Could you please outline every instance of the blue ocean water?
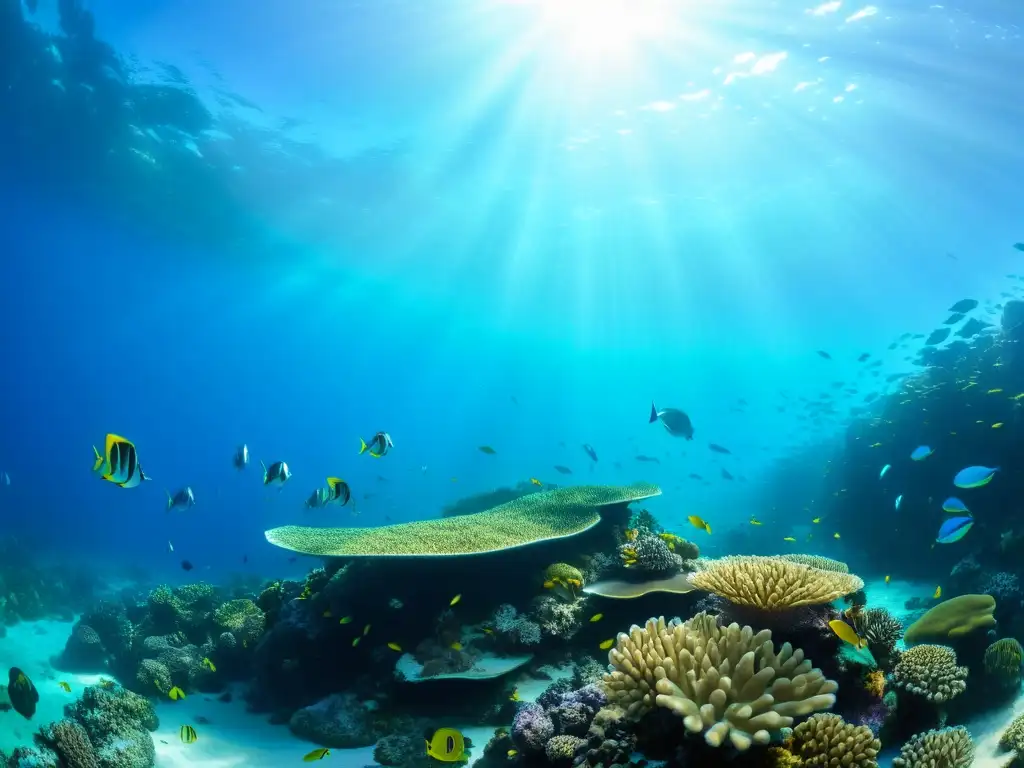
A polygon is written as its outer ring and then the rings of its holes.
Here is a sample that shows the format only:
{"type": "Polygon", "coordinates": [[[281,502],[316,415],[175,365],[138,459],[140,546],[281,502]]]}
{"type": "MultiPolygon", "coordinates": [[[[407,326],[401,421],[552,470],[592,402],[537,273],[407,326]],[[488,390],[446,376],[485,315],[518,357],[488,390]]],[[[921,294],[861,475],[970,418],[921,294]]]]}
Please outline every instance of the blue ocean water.
{"type": "Polygon", "coordinates": [[[852,409],[883,377],[813,413],[786,406],[858,377],[857,355],[868,350],[884,359],[883,375],[908,369],[901,353],[884,349],[900,332],[926,332],[949,304],[967,294],[994,298],[1019,262],[1022,103],[1020,8],[1011,3],[761,3],[509,1],[230,3],[39,0],[38,9],[4,0],[0,52],[0,235],[4,264],[0,284],[0,467],[12,480],[0,493],[6,529],[44,555],[176,574],[183,557],[203,572],[287,572],[287,553],[267,546],[262,531],[280,524],[370,525],[429,517],[457,498],[538,477],[543,483],[655,481],[667,492],[650,505],[670,528],[699,513],[722,529],[740,525],[778,494],[804,505],[817,494],[818,468],[784,483],[793,461],[825,462],[839,447],[852,409]],[[123,491],[90,475],[91,450],[110,431],[133,440],[151,483],[123,491]],[[305,511],[303,501],[330,474],[351,483],[356,509],[305,511]],[[647,422],[651,400],[688,411],[697,431],[690,444],[647,422]],[[280,493],[261,487],[258,461],[287,460],[295,476],[280,493]],[[381,461],[357,456],[358,440],[380,430],[391,433],[396,448],[381,461]],[[164,492],[189,485],[197,497],[194,513],[166,513],[164,492]],[[236,445],[248,443],[255,465],[240,474],[230,464],[236,445]]]}

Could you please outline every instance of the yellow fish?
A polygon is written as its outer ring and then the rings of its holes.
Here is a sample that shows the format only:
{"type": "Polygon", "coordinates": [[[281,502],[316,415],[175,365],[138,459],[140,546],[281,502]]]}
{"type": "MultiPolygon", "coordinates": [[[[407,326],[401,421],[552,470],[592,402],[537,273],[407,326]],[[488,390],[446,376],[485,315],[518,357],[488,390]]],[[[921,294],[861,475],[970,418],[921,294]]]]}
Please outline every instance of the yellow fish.
{"type": "Polygon", "coordinates": [[[194,743],[197,739],[197,735],[195,729],[190,725],[182,725],[180,728],[180,738],[183,743],[188,744],[194,743]]]}
{"type": "Polygon", "coordinates": [[[303,757],[303,762],[312,762],[324,759],[331,754],[329,748],[319,748],[310,752],[303,757]]]}
{"type": "Polygon", "coordinates": [[[352,647],[357,647],[361,639],[361,636],[357,636],[357,637],[353,639],[352,644],[351,642],[352,647]]]}
{"type": "Polygon", "coordinates": [[[602,650],[607,650],[611,648],[615,643],[615,639],[609,639],[600,643],[599,648],[602,650]]]}
{"type": "Polygon", "coordinates": [[[759,526],[763,524],[755,517],[751,517],[749,521],[751,525],[759,526]]]}
{"type": "Polygon", "coordinates": [[[783,538],[783,540],[787,542],[795,542],[796,540],[793,536],[788,536],[783,538]]]}
{"type": "Polygon", "coordinates": [[[858,649],[863,649],[866,645],[866,641],[858,635],[854,629],[844,621],[836,619],[828,622],[829,626],[832,630],[841,640],[852,645],[858,649]]]}
{"type": "Polygon", "coordinates": [[[941,586],[940,584],[939,586],[937,586],[934,593],[933,594],[933,599],[940,599],[942,595],[942,591],[941,586]]]}
{"type": "Polygon", "coordinates": [[[61,689],[65,692],[71,693],[71,687],[68,683],[64,681],[60,681],[58,684],[61,689]]]}
{"type": "Polygon", "coordinates": [[[1018,394],[1011,397],[1010,399],[1017,401],[1017,400],[1021,400],[1024,396],[1024,392],[1018,394]]]}
{"type": "Polygon", "coordinates": [[[460,651],[464,648],[463,647],[461,643],[457,641],[456,641],[452,643],[451,642],[450,648],[456,651],[460,651]]]}
{"type": "Polygon", "coordinates": [[[114,681],[108,678],[101,678],[98,683],[100,687],[106,690],[110,690],[114,688],[116,684],[114,681]]]}
{"type": "Polygon", "coordinates": [[[521,700],[521,697],[519,693],[518,688],[515,688],[511,694],[509,698],[512,701],[517,702],[521,700]]]}
{"type": "Polygon", "coordinates": [[[461,598],[461,594],[457,594],[451,599],[450,603],[450,607],[453,607],[460,602],[461,598]]]}
{"type": "Polygon", "coordinates": [[[518,753],[519,752],[515,749],[509,749],[507,752],[507,757],[510,758],[514,758],[518,753]]]}
{"type": "Polygon", "coordinates": [[[440,728],[434,734],[430,740],[426,741],[426,755],[443,762],[460,762],[464,760],[466,746],[464,738],[460,731],[453,728],[440,728]]]}
{"type": "Polygon", "coordinates": [[[874,448],[876,448],[881,446],[883,444],[880,442],[876,442],[869,447],[874,448]]]}
{"type": "Polygon", "coordinates": [[[401,652],[403,650],[399,644],[392,642],[387,643],[387,647],[392,650],[397,652],[401,652]]]}
{"type": "Polygon", "coordinates": [[[345,616],[340,619],[339,622],[340,625],[344,625],[348,624],[352,621],[352,617],[350,616],[345,616]]]}
{"type": "Polygon", "coordinates": [[[332,616],[332,612],[328,609],[323,612],[322,616],[325,618],[331,618],[332,616]]]}
{"type": "Polygon", "coordinates": [[[821,519],[820,517],[814,517],[811,522],[815,524],[819,524],[821,519]]]}
{"type": "Polygon", "coordinates": [[[833,538],[838,540],[839,539],[841,538],[840,533],[836,532],[833,534],[833,538]]]}
{"type": "Polygon", "coordinates": [[[596,613],[588,620],[592,623],[598,622],[599,621],[603,618],[603,614],[601,613],[596,613]]]}
{"type": "Polygon", "coordinates": [[[371,623],[370,625],[369,623],[364,626],[363,630],[362,635],[365,636],[370,632],[371,628],[371,623]]]}
{"type": "Polygon", "coordinates": [[[208,658],[204,657],[201,664],[211,672],[216,672],[216,667],[214,663],[208,658]]]}
{"type": "Polygon", "coordinates": [[[891,576],[887,574],[885,577],[884,582],[887,586],[890,582],[891,578],[891,576]]]}
{"type": "Polygon", "coordinates": [[[539,479],[535,478],[530,478],[530,481],[533,485],[538,486],[542,486],[542,482],[539,479]]]}
{"type": "Polygon", "coordinates": [[[998,429],[1004,426],[1004,422],[998,422],[993,424],[992,424],[991,428],[994,429],[998,429]]]}
{"type": "Polygon", "coordinates": [[[174,686],[168,691],[168,695],[171,700],[175,701],[186,698],[185,694],[180,687],[174,686]]]}
{"type": "Polygon", "coordinates": [[[687,518],[690,523],[695,527],[703,530],[709,534],[711,534],[712,530],[709,524],[700,517],[695,515],[692,515],[687,518]]]}
{"type": "Polygon", "coordinates": [[[995,394],[1003,392],[1003,388],[995,388],[988,390],[986,394],[995,394]]]}

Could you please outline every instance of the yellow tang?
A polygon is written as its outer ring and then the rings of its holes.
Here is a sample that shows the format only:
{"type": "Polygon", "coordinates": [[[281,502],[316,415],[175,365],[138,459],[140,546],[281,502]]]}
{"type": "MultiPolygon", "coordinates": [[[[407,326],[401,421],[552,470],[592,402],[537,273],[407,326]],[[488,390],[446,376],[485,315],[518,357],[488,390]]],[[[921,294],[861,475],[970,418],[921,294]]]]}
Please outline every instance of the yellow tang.
{"type": "Polygon", "coordinates": [[[603,618],[603,614],[602,613],[598,613],[594,615],[588,620],[592,623],[598,622],[599,621],[603,618]]]}
{"type": "Polygon", "coordinates": [[[754,517],[751,517],[750,521],[749,521],[751,525],[759,526],[762,525],[761,521],[760,521],[754,517]]]}
{"type": "Polygon", "coordinates": [[[939,586],[937,586],[934,593],[933,594],[933,599],[940,599],[942,595],[942,591],[941,586],[940,584],[939,586]]]}
{"type": "Polygon", "coordinates": [[[392,650],[397,652],[401,652],[403,650],[399,644],[392,642],[387,643],[387,647],[392,650]]]}
{"type": "Polygon", "coordinates": [[[844,621],[836,619],[829,622],[829,626],[836,635],[843,641],[852,645],[858,649],[863,649],[866,645],[866,641],[858,635],[854,629],[844,621]]]}
{"type": "Polygon", "coordinates": [[[352,617],[350,616],[344,616],[346,617],[342,617],[339,621],[339,624],[344,625],[348,624],[352,621],[352,617]]]}
{"type": "Polygon", "coordinates": [[[602,650],[607,650],[611,648],[615,643],[615,639],[609,639],[600,643],[599,648],[602,650]]]}
{"type": "Polygon", "coordinates": [[[180,687],[174,686],[168,691],[168,695],[170,699],[175,701],[186,698],[184,691],[180,687]]]}
{"type": "Polygon", "coordinates": [[[180,728],[180,738],[183,743],[188,744],[194,743],[197,739],[197,734],[194,728],[190,725],[182,725],[180,728]]]}
{"type": "Polygon", "coordinates": [[[533,485],[538,486],[542,486],[542,482],[536,478],[530,478],[530,481],[533,485]]]}
{"type": "Polygon", "coordinates": [[[687,519],[696,528],[704,530],[709,534],[712,532],[709,524],[700,517],[696,515],[690,515],[687,519]]]}
{"type": "Polygon", "coordinates": [[[208,658],[204,657],[201,664],[211,672],[214,673],[216,672],[216,667],[214,663],[208,658]]]}
{"type": "Polygon", "coordinates": [[[329,748],[319,748],[310,752],[303,757],[303,762],[312,762],[324,759],[331,754],[329,748]]]}
{"type": "Polygon", "coordinates": [[[452,643],[451,643],[449,647],[453,650],[458,651],[462,651],[463,647],[461,643],[457,641],[456,641],[452,643]]]}
{"type": "Polygon", "coordinates": [[[65,681],[58,682],[60,688],[64,691],[69,693],[71,692],[71,688],[70,684],[65,681]]]}
{"type": "Polygon", "coordinates": [[[836,532],[833,535],[834,539],[839,539],[841,538],[840,533],[836,532]]]}
{"type": "Polygon", "coordinates": [[[443,762],[461,762],[465,754],[465,741],[462,733],[453,728],[440,728],[434,734],[430,740],[425,742],[427,755],[443,762]]]}
{"type": "Polygon", "coordinates": [[[790,536],[786,537],[784,537],[783,541],[791,542],[795,542],[796,540],[794,537],[790,536]]]}
{"type": "Polygon", "coordinates": [[[890,583],[891,579],[891,575],[886,574],[884,581],[887,586],[890,583]]]}
{"type": "Polygon", "coordinates": [[[821,518],[819,517],[814,517],[811,522],[815,524],[819,524],[821,520],[821,518]]]}
{"type": "Polygon", "coordinates": [[[460,602],[461,598],[461,594],[456,594],[451,600],[449,606],[453,607],[460,602]]]}

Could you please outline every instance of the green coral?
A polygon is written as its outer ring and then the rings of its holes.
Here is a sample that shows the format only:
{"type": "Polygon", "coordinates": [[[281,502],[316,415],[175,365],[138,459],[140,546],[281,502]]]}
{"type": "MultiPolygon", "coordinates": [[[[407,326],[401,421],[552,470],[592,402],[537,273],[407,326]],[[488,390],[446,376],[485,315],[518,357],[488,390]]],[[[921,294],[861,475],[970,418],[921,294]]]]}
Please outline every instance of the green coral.
{"type": "Polygon", "coordinates": [[[1022,663],[1024,663],[1024,649],[1015,638],[1003,638],[989,645],[984,654],[984,666],[987,675],[996,679],[1000,687],[1008,689],[1015,689],[1020,686],[1021,680],[1022,663]]]}
{"type": "Polygon", "coordinates": [[[978,629],[984,629],[995,625],[994,613],[996,605],[995,599],[989,595],[968,594],[952,598],[937,605],[930,609],[907,629],[904,635],[904,640],[907,645],[932,642],[943,643],[971,633],[978,629]]]}
{"type": "Polygon", "coordinates": [[[969,768],[973,762],[975,751],[975,746],[969,732],[962,726],[929,731],[913,736],[901,749],[900,755],[893,760],[893,768],[969,768]]]}
{"type": "Polygon", "coordinates": [[[153,731],[160,725],[152,704],[146,698],[119,687],[107,689],[91,685],[84,690],[81,699],[66,707],[66,714],[83,728],[95,751],[98,768],[146,768],[155,764],[155,749],[152,739],[147,731],[153,731]]]}
{"type": "Polygon", "coordinates": [[[142,693],[148,695],[166,694],[172,686],[171,674],[167,666],[161,662],[154,659],[143,659],[139,664],[136,673],[136,680],[137,690],[142,693]]]}
{"type": "Polygon", "coordinates": [[[179,630],[185,618],[185,607],[181,601],[173,592],[171,588],[165,585],[160,585],[151,591],[147,599],[148,617],[153,630],[150,634],[171,634],[179,630]]]}
{"type": "Polygon", "coordinates": [[[174,592],[175,596],[186,606],[190,609],[203,608],[211,609],[215,598],[215,592],[213,586],[204,582],[199,582],[178,587],[174,592]]]}
{"type": "Polygon", "coordinates": [[[584,577],[581,571],[575,567],[566,563],[558,562],[548,566],[544,574],[544,587],[552,590],[561,598],[565,600],[575,600],[584,585],[584,577]]]}
{"type": "Polygon", "coordinates": [[[579,534],[596,525],[601,517],[600,508],[621,505],[658,495],[662,492],[655,484],[639,483],[631,486],[581,486],[534,493],[506,503],[485,512],[378,527],[352,528],[314,528],[299,526],[286,526],[266,531],[265,536],[270,543],[293,551],[322,556],[458,556],[500,551],[579,534]]]}
{"type": "Polygon", "coordinates": [[[257,606],[264,612],[267,626],[272,626],[276,621],[281,609],[285,602],[285,595],[284,582],[279,579],[267,585],[258,597],[256,601],[257,606]]]}
{"type": "Polygon", "coordinates": [[[218,607],[214,613],[214,621],[221,630],[231,632],[239,643],[254,643],[262,635],[265,625],[265,617],[263,612],[251,599],[236,599],[227,602],[218,607]]]}

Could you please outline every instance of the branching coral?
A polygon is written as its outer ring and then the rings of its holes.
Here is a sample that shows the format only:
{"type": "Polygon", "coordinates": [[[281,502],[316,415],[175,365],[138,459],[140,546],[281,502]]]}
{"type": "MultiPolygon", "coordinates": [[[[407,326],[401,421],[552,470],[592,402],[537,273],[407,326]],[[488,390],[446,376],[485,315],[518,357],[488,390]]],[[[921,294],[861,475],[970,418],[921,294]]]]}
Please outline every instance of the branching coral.
{"type": "Polygon", "coordinates": [[[1021,680],[1022,663],[1024,663],[1024,650],[1019,642],[1013,638],[1003,638],[989,645],[984,654],[984,666],[986,674],[996,680],[1002,688],[1015,689],[1020,686],[1021,680]]]}
{"type": "Polygon", "coordinates": [[[937,703],[944,703],[966,690],[967,667],[958,667],[956,653],[949,647],[933,645],[919,645],[903,653],[893,672],[893,684],[897,687],[926,698],[937,703]]]}
{"type": "Polygon", "coordinates": [[[691,583],[696,587],[724,598],[735,604],[754,607],[764,610],[785,610],[801,606],[824,604],[863,588],[863,581],[855,575],[833,571],[828,571],[774,557],[750,556],[731,556],[707,562],[704,567],[690,576],[691,583]]]}
{"type": "Polygon", "coordinates": [[[582,601],[567,603],[555,598],[545,596],[537,599],[534,605],[533,615],[543,632],[551,636],[566,639],[572,638],[578,631],[582,624],[582,601]]]}
{"type": "Polygon", "coordinates": [[[787,746],[790,752],[799,757],[803,768],[828,768],[832,766],[843,766],[847,768],[877,768],[876,758],[881,748],[881,743],[867,726],[856,726],[845,722],[842,717],[834,714],[816,714],[802,723],[797,725],[787,746]]]}
{"type": "Polygon", "coordinates": [[[685,728],[692,733],[704,732],[706,743],[717,748],[728,738],[738,750],[769,742],[771,735],[792,724],[794,718],[832,707],[838,686],[786,642],[777,653],[767,630],[755,634],[751,628],[733,624],[720,628],[714,616],[701,612],[684,623],[666,623],[663,617],[649,620],[644,628],[633,625],[629,634],[620,633],[608,656],[612,670],[603,678],[610,702],[624,708],[630,717],[636,718],[658,705],[682,716],[685,728]]]}
{"type": "Polygon", "coordinates": [[[901,748],[900,755],[892,761],[894,768],[969,768],[974,759],[975,747],[967,728],[959,727],[928,731],[913,737],[901,748]]]}
{"type": "Polygon", "coordinates": [[[501,635],[515,644],[527,646],[535,645],[541,641],[541,630],[538,624],[519,614],[511,604],[503,604],[497,609],[491,622],[496,633],[501,635]]]}
{"type": "Polygon", "coordinates": [[[810,566],[816,568],[841,573],[849,573],[849,566],[844,562],[823,556],[804,554],[786,554],[777,556],[782,559],[796,563],[810,566]]]}

